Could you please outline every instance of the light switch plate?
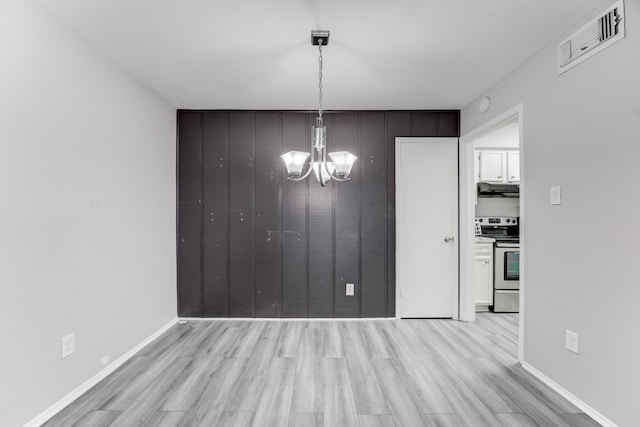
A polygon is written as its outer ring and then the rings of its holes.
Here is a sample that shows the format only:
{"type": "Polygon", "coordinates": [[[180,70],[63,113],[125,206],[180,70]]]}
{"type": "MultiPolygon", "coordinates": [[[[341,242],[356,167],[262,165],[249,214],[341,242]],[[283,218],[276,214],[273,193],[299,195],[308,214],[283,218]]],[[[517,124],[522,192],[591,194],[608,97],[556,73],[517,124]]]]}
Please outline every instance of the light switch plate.
{"type": "Polygon", "coordinates": [[[554,186],[550,188],[550,201],[551,205],[559,205],[562,203],[561,192],[561,187],[559,186],[554,186]]]}
{"type": "Polygon", "coordinates": [[[346,296],[354,296],[354,284],[352,283],[346,283],[346,296]]]}

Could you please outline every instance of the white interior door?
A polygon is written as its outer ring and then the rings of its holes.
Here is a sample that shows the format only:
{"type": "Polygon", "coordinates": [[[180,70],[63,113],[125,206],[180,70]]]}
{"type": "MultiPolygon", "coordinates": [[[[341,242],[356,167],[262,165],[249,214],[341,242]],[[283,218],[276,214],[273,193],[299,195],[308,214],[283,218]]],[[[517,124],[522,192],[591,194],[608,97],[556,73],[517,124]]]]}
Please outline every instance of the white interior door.
{"type": "Polygon", "coordinates": [[[458,264],[458,138],[396,138],[396,235],[397,241],[396,262],[397,310],[400,317],[458,318],[458,288],[457,284],[458,264]]]}

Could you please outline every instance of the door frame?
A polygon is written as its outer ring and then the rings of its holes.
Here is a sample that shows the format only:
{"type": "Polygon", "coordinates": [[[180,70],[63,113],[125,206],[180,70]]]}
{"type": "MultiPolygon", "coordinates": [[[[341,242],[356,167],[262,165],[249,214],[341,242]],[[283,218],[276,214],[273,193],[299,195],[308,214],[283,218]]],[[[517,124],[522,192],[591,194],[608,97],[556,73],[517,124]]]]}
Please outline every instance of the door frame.
{"type": "Polygon", "coordinates": [[[400,219],[402,215],[402,210],[401,203],[399,203],[401,191],[399,175],[401,157],[400,152],[401,142],[418,142],[422,141],[427,144],[430,140],[450,140],[451,144],[455,144],[458,151],[458,172],[457,176],[458,182],[456,187],[458,194],[457,202],[458,208],[458,227],[454,227],[453,233],[454,240],[457,250],[454,250],[453,268],[452,308],[452,319],[459,320],[460,316],[459,297],[459,280],[460,246],[459,235],[460,237],[460,213],[459,209],[460,205],[460,200],[459,196],[460,192],[459,155],[459,139],[456,137],[395,137],[395,204],[396,252],[396,284],[395,288],[396,296],[396,319],[402,318],[402,299],[400,295],[399,264],[398,260],[402,259],[402,233],[399,232],[400,219]]]}
{"type": "Polygon", "coordinates": [[[460,237],[460,320],[475,321],[474,247],[475,243],[474,221],[475,217],[474,144],[476,139],[484,133],[506,121],[517,117],[519,126],[520,178],[520,274],[518,354],[518,359],[521,364],[524,359],[525,281],[525,270],[526,266],[525,249],[527,238],[527,225],[525,205],[526,195],[525,188],[524,159],[524,107],[521,103],[491,119],[462,136],[459,141],[460,199],[459,205],[460,237]]]}

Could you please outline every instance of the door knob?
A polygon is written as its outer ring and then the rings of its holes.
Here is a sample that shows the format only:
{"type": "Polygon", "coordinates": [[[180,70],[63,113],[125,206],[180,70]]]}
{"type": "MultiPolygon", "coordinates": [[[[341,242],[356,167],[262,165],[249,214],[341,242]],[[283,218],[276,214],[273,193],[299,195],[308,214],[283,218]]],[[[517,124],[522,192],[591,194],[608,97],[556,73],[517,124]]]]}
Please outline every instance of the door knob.
{"type": "Polygon", "coordinates": [[[444,242],[447,242],[448,243],[453,241],[454,239],[454,237],[446,236],[444,238],[444,242]]]}

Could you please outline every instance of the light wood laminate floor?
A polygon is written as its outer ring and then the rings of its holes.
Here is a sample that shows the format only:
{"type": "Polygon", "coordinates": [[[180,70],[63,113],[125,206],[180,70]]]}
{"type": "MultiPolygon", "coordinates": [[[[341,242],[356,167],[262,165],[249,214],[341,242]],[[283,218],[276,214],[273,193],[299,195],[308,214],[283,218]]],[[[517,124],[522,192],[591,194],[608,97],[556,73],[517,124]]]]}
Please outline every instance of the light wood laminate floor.
{"type": "Polygon", "coordinates": [[[291,321],[196,320],[173,327],[120,368],[50,420],[45,426],[286,426],[366,427],[407,426],[588,426],[598,425],[574,406],[534,378],[517,364],[517,314],[479,314],[476,323],[439,320],[291,321]]]}

